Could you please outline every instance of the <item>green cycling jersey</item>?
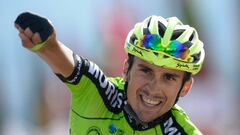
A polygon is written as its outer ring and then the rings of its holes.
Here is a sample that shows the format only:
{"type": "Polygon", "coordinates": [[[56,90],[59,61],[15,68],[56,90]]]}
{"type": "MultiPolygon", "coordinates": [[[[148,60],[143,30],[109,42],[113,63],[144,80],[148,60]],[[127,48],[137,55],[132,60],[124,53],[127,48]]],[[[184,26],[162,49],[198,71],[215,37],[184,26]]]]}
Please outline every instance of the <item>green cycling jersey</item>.
{"type": "Polygon", "coordinates": [[[129,112],[125,110],[127,105],[123,79],[118,77],[114,78],[107,78],[96,64],[86,59],[84,59],[74,54],[75,64],[75,68],[72,74],[68,78],[64,78],[62,75],[56,74],[67,86],[70,90],[72,94],[71,99],[70,122],[70,134],[73,135],[129,135],[133,134],[140,135],[201,135],[200,132],[190,120],[183,110],[183,109],[176,105],[171,108],[171,110],[158,119],[147,125],[142,125],[137,122],[129,112]]]}

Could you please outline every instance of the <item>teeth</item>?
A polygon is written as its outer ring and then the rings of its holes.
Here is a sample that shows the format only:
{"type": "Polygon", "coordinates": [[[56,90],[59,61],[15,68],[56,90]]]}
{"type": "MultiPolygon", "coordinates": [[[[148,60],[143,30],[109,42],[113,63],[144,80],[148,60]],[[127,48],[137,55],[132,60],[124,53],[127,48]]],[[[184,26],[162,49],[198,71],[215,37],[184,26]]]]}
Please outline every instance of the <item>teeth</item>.
{"type": "Polygon", "coordinates": [[[154,106],[160,103],[160,100],[153,100],[149,98],[147,98],[147,97],[142,95],[142,97],[143,101],[149,105],[154,106]]]}

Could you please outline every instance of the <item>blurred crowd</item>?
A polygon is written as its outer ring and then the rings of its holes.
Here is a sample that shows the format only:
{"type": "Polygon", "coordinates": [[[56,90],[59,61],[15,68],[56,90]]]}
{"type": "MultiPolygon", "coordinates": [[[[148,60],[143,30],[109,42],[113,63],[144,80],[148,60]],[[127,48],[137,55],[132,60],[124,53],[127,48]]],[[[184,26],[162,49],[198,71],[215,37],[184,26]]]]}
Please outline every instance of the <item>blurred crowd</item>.
{"type": "Polygon", "coordinates": [[[127,33],[133,28],[134,24],[142,20],[150,15],[159,15],[165,17],[177,16],[183,22],[189,24],[197,29],[200,39],[205,43],[206,59],[203,69],[198,76],[194,77],[194,83],[193,87],[188,95],[180,99],[179,103],[187,112],[192,120],[200,129],[205,135],[223,135],[230,134],[235,135],[240,134],[240,124],[239,119],[240,108],[239,104],[240,94],[239,90],[240,70],[239,54],[240,46],[238,42],[238,37],[240,34],[240,1],[236,0],[223,1],[211,0],[192,1],[188,0],[182,0],[178,1],[170,0],[156,0],[144,1],[130,0],[112,1],[108,0],[94,1],[73,0],[63,1],[52,0],[50,1],[45,0],[37,1],[23,0],[19,1],[15,0],[13,1],[0,1],[0,24],[1,28],[0,37],[0,60],[1,64],[0,95],[0,135],[66,135],[68,132],[68,118],[70,93],[64,85],[54,74],[47,65],[43,62],[34,54],[21,47],[21,42],[18,37],[18,33],[14,28],[14,21],[19,13],[26,11],[30,11],[38,13],[50,19],[55,27],[59,39],[76,53],[93,61],[99,65],[108,76],[121,76],[123,63],[126,56],[123,47],[127,33]]]}

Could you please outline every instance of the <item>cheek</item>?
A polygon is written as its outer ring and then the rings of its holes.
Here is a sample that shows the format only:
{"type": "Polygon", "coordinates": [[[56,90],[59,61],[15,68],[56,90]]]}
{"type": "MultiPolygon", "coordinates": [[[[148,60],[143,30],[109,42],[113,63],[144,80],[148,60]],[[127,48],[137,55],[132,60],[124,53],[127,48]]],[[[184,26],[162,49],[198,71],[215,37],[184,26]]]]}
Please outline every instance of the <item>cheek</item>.
{"type": "Polygon", "coordinates": [[[175,87],[173,88],[169,89],[171,88],[168,89],[164,92],[167,99],[167,104],[171,106],[174,104],[180,90],[180,88],[176,87],[178,88],[175,87]]]}
{"type": "Polygon", "coordinates": [[[129,77],[128,84],[128,88],[131,89],[132,92],[135,91],[140,87],[141,87],[141,85],[144,80],[140,78],[142,77],[140,76],[134,72],[132,72],[129,77]]]}
{"type": "Polygon", "coordinates": [[[135,77],[134,79],[130,79],[128,83],[127,94],[128,100],[130,104],[135,104],[137,101],[137,97],[138,93],[137,95],[138,90],[142,87],[142,83],[140,82],[142,82],[139,78],[135,77]]]}
{"type": "Polygon", "coordinates": [[[181,81],[178,81],[174,82],[166,83],[168,88],[170,92],[175,93],[176,93],[180,90],[182,83],[181,81]]]}
{"type": "Polygon", "coordinates": [[[129,99],[132,99],[136,97],[137,89],[137,85],[133,82],[135,81],[130,81],[128,82],[127,95],[129,99]]]}
{"type": "Polygon", "coordinates": [[[176,98],[178,92],[176,91],[169,91],[165,93],[166,96],[168,100],[172,100],[176,98]]]}
{"type": "Polygon", "coordinates": [[[134,110],[136,110],[137,102],[137,93],[136,89],[129,87],[128,86],[127,93],[127,101],[131,106],[134,110]]]}

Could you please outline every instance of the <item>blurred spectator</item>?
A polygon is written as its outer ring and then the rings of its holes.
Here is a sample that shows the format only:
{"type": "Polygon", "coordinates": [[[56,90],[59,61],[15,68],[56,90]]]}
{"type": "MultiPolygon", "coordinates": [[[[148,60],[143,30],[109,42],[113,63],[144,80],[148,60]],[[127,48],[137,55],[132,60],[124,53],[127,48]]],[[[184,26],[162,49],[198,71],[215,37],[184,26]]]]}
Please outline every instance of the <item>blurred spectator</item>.
{"type": "Polygon", "coordinates": [[[64,135],[69,132],[67,131],[69,130],[68,125],[68,120],[69,104],[69,99],[70,95],[69,92],[66,87],[50,70],[49,72],[47,72],[49,75],[45,77],[44,82],[41,99],[41,101],[38,106],[39,106],[38,113],[38,124],[44,130],[43,134],[52,135],[64,135]]]}
{"type": "Polygon", "coordinates": [[[105,57],[104,56],[105,61],[104,62],[106,74],[108,74],[112,76],[121,76],[122,74],[122,68],[125,57],[126,59],[126,54],[123,49],[125,42],[126,37],[129,31],[133,26],[134,14],[134,12],[128,12],[130,7],[126,6],[122,1],[118,1],[114,2],[111,8],[99,16],[100,24],[100,31],[102,38],[103,49],[104,48],[105,48],[104,53],[103,53],[105,57]]]}

